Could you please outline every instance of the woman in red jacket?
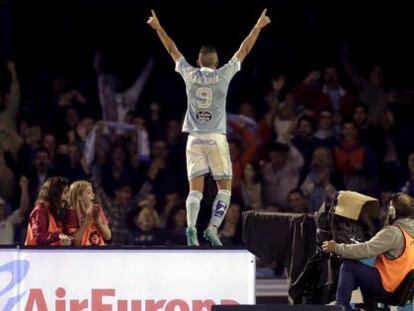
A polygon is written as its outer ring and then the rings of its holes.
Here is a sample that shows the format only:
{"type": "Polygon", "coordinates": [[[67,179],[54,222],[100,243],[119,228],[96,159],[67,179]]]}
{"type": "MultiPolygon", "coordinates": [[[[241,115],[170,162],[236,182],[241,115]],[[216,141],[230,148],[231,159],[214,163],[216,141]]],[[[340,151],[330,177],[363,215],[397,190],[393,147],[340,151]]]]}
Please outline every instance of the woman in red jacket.
{"type": "Polygon", "coordinates": [[[25,245],[53,246],[70,245],[73,238],[63,233],[63,225],[67,216],[68,186],[69,183],[67,179],[62,177],[50,177],[43,185],[39,193],[35,206],[30,215],[25,245]]]}

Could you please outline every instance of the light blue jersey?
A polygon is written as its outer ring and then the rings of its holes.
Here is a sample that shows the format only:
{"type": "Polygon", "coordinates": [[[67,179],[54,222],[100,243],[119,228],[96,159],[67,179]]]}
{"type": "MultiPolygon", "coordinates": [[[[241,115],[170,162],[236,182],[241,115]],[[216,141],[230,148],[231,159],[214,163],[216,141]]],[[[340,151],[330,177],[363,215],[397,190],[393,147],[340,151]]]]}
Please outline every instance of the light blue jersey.
{"type": "Polygon", "coordinates": [[[176,62],[176,71],[180,73],[185,82],[187,98],[187,109],[182,131],[192,133],[192,132],[207,133],[226,133],[226,100],[229,84],[234,75],[241,69],[241,63],[238,59],[233,58],[226,64],[218,69],[213,69],[204,67],[200,68],[193,67],[182,57],[176,62]]]}

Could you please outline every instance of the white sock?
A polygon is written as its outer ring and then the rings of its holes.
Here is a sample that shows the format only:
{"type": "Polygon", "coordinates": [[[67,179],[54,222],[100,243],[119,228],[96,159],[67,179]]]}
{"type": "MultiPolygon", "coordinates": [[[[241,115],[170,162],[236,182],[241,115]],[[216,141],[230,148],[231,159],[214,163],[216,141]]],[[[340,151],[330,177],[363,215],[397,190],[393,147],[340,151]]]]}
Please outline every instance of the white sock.
{"type": "Polygon", "coordinates": [[[219,228],[225,216],[228,207],[230,202],[231,195],[231,191],[227,190],[219,190],[217,194],[214,202],[212,208],[212,214],[209,225],[214,227],[219,228]]]}
{"type": "Polygon", "coordinates": [[[186,202],[187,220],[187,226],[196,226],[196,224],[200,208],[200,202],[203,196],[202,192],[196,191],[190,191],[187,198],[186,202]]]}

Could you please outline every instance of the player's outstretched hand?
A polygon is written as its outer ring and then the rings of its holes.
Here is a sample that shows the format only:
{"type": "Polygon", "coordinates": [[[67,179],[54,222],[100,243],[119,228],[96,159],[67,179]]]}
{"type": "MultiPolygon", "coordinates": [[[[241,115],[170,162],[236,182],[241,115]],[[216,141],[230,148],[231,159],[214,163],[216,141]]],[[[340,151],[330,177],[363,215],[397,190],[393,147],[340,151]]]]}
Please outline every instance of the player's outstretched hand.
{"type": "Polygon", "coordinates": [[[267,9],[264,9],[259,18],[256,25],[261,28],[265,27],[267,25],[271,22],[270,18],[266,15],[267,13],[267,9]]]}
{"type": "Polygon", "coordinates": [[[151,15],[148,19],[147,24],[153,28],[153,29],[157,30],[160,26],[160,24],[154,10],[151,10],[151,15]]]}

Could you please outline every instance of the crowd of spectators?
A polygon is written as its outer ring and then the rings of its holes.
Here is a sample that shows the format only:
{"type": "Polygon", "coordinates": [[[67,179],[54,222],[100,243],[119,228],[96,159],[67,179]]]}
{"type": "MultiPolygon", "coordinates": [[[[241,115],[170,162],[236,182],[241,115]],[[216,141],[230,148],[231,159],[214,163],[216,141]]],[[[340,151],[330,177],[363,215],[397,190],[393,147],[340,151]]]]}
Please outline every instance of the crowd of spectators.
{"type": "MultiPolygon", "coordinates": [[[[0,244],[23,244],[26,233],[27,220],[41,186],[48,177],[57,175],[67,177],[70,181],[87,180],[91,182],[106,214],[112,231],[111,245],[151,246],[158,245],[185,245],[186,212],[185,199],[188,189],[185,161],[186,134],[181,133],[181,118],[170,117],[165,111],[168,104],[155,98],[145,107],[140,106],[139,96],[153,65],[152,58],[134,84],[120,90],[116,78],[104,76],[99,69],[99,54],[89,66],[97,72],[97,78],[90,82],[90,89],[82,90],[62,72],[52,76],[42,88],[24,90],[20,80],[20,65],[18,61],[7,60],[0,66],[0,244]],[[97,94],[101,105],[93,105],[89,94],[97,94]]],[[[328,65],[298,79],[288,80],[289,72],[278,74],[270,78],[268,90],[260,94],[267,105],[265,111],[258,109],[259,102],[247,98],[239,103],[237,111],[228,112],[228,138],[233,170],[232,202],[219,233],[225,245],[242,245],[241,228],[242,211],[264,209],[281,212],[314,213],[326,198],[332,198],[338,190],[352,190],[380,198],[384,203],[392,192],[399,190],[414,196],[414,142],[411,138],[414,133],[414,98],[412,91],[387,87],[384,71],[380,65],[374,64],[368,74],[361,74],[355,68],[345,44],[340,56],[342,62],[338,65],[328,65]]],[[[216,190],[213,180],[207,180],[200,222],[207,222],[216,190]]],[[[155,87],[161,93],[163,89],[160,81],[155,87]]],[[[184,116],[184,110],[177,114],[184,116]]]]}

